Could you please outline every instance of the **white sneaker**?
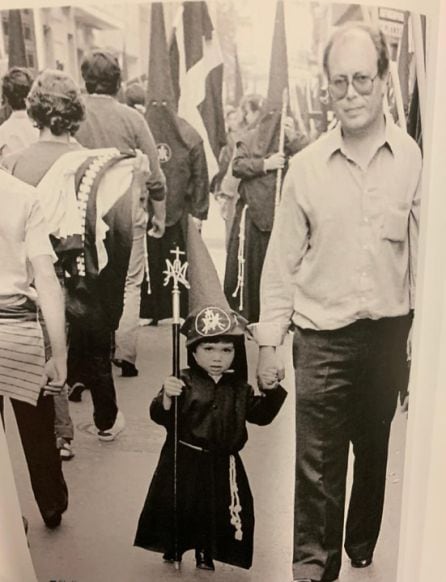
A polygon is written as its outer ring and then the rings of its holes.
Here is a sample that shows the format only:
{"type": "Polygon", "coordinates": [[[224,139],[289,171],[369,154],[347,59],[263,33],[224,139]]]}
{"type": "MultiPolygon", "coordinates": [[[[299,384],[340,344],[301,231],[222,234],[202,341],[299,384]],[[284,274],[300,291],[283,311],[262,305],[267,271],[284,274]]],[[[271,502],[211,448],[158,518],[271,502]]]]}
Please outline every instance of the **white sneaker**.
{"type": "Polygon", "coordinates": [[[121,411],[118,411],[115,421],[112,427],[108,429],[104,430],[99,430],[97,432],[99,440],[104,441],[113,441],[125,428],[125,420],[124,416],[121,411]]]}

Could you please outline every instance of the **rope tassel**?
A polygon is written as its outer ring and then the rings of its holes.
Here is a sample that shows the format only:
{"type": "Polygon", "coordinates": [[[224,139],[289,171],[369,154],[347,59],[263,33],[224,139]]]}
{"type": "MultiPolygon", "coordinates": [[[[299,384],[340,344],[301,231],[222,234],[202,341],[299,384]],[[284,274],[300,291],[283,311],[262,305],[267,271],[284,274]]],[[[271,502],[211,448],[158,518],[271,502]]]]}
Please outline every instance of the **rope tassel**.
{"type": "Polygon", "coordinates": [[[151,283],[149,267],[149,259],[148,246],[147,237],[145,234],[144,239],[144,264],[145,274],[147,285],[147,295],[151,295],[151,283]]]}
{"type": "Polygon", "coordinates": [[[229,462],[229,472],[230,490],[231,502],[229,506],[230,516],[231,516],[230,523],[234,526],[235,530],[234,537],[237,541],[241,541],[243,538],[242,523],[240,513],[242,509],[238,493],[235,456],[230,455],[229,462]]]}
{"type": "Polygon", "coordinates": [[[237,255],[238,263],[238,267],[237,286],[235,290],[231,296],[235,298],[238,294],[240,295],[239,304],[239,310],[242,311],[244,307],[243,294],[245,282],[245,250],[246,212],[248,207],[245,205],[242,211],[240,223],[239,240],[238,257],[237,255]]]}

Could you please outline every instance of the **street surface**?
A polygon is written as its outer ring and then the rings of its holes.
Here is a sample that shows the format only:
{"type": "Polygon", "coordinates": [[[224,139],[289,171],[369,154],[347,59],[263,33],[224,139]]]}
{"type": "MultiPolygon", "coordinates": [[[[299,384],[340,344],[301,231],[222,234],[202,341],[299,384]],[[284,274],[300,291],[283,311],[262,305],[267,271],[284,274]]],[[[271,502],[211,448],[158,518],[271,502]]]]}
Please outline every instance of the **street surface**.
{"type": "MultiPolygon", "coordinates": [[[[74,445],[76,457],[63,465],[70,493],[70,504],[59,529],[51,531],[44,527],[32,495],[25,463],[9,403],[6,410],[7,432],[22,509],[29,521],[29,544],[39,582],[190,582],[291,582],[294,438],[294,401],[289,343],[284,349],[283,356],[287,363],[287,377],[285,383],[289,395],[282,411],[272,425],[265,427],[249,426],[249,442],[242,454],[251,485],[255,503],[256,519],[254,562],[252,569],[248,571],[217,563],[215,573],[196,570],[193,553],[184,556],[180,573],[175,571],[172,565],[164,564],[160,554],[145,551],[132,546],[137,522],[164,438],[164,430],[148,418],[148,405],[161,386],[171,367],[170,326],[164,322],[158,327],[144,327],[140,329],[138,358],[139,378],[121,379],[116,368],[116,382],[119,404],[126,418],[127,428],[114,443],[100,443],[93,433],[91,395],[84,392],[82,403],[71,403],[71,411],[76,430],[74,445]]],[[[339,582],[395,582],[406,421],[405,416],[398,412],[393,425],[388,471],[388,481],[384,522],[373,565],[365,570],[352,570],[346,556],[339,582]]],[[[214,206],[204,234],[221,275],[224,267],[223,226],[214,206]]],[[[248,344],[251,380],[255,378],[256,347],[252,341],[248,344]]]]}

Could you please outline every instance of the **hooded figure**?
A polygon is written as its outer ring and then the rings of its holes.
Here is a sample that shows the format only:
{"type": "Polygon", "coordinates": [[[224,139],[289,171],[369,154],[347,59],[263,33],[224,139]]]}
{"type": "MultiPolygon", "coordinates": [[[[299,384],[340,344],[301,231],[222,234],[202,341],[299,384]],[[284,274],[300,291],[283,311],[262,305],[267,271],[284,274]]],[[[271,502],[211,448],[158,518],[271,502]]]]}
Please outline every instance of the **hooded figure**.
{"type": "MultiPolygon", "coordinates": [[[[209,204],[209,179],[203,140],[190,123],[177,115],[174,90],[172,85],[162,3],[156,2],[152,6],[152,23],[146,118],[155,139],[161,167],[165,175],[167,187],[166,202],[166,227],[164,235],[158,239],[149,236],[147,240],[149,284],[143,286],[141,309],[141,317],[153,320],[153,324],[160,320],[172,317],[170,297],[171,286],[165,288],[163,284],[166,259],[172,259],[171,251],[178,246],[181,251],[186,251],[188,223],[189,215],[200,229],[202,221],[207,219],[209,204]]],[[[188,310],[187,293],[182,293],[180,309],[181,317],[186,317],[188,310]]]]}
{"type": "Polygon", "coordinates": [[[228,308],[208,304],[195,309],[188,317],[180,331],[185,335],[189,367],[180,372],[181,393],[178,397],[177,502],[177,514],[174,516],[174,407],[165,408],[167,382],[152,402],[150,409],[151,419],[166,428],[167,436],[139,521],[135,542],[136,546],[164,553],[164,560],[172,561],[176,541],[179,559],[189,549],[196,549],[197,568],[214,569],[213,559],[246,569],[251,567],[253,554],[254,510],[250,486],[239,453],[247,441],[246,421],[261,425],[269,424],[279,411],[286,396],[285,390],[279,385],[271,389],[260,389],[260,394],[255,394],[253,389],[247,382],[247,367],[244,337],[246,321],[228,308]],[[214,350],[226,352],[226,363],[211,361],[206,356],[214,350]]]}

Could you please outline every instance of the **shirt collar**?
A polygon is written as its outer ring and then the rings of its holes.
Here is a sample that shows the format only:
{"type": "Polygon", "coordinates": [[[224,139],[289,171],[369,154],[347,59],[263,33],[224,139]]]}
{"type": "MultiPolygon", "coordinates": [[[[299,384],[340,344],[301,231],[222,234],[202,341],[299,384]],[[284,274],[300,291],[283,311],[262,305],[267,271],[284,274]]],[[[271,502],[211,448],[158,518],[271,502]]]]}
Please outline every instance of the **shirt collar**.
{"type": "MultiPolygon", "coordinates": [[[[339,122],[331,131],[326,134],[325,147],[325,153],[327,161],[332,157],[332,155],[339,151],[345,155],[344,142],[342,134],[341,124],[339,122]]],[[[393,153],[395,152],[396,142],[396,126],[390,116],[385,114],[385,133],[383,142],[379,147],[387,145],[393,153]]]]}

